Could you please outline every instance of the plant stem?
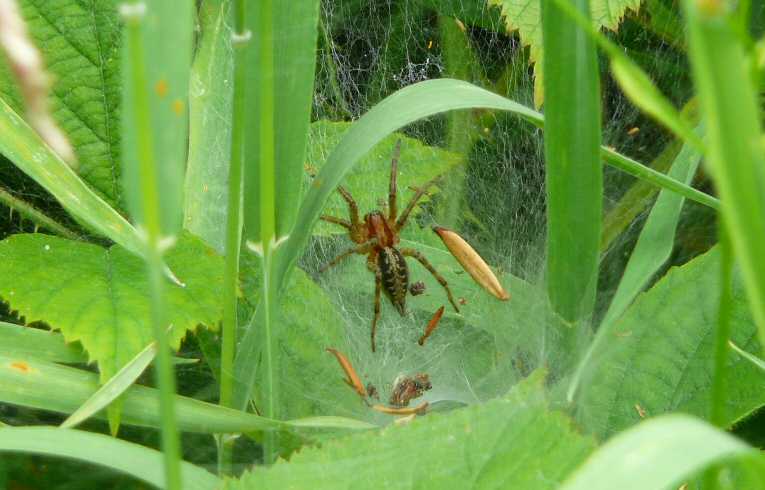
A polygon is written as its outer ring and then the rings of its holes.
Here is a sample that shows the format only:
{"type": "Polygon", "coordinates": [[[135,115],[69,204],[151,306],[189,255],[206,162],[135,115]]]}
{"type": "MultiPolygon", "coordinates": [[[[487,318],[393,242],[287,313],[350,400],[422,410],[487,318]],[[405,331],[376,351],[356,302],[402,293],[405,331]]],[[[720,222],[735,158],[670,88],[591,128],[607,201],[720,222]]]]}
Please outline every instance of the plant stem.
{"type": "MultiPolygon", "coordinates": [[[[265,370],[263,388],[265,393],[264,406],[264,415],[269,418],[277,418],[278,394],[274,379],[275,356],[271,326],[271,321],[275,296],[272,281],[272,250],[275,233],[275,157],[274,118],[274,70],[273,47],[273,0],[262,0],[260,4],[259,21],[260,51],[260,73],[259,100],[260,104],[259,117],[260,223],[260,239],[263,257],[262,277],[263,311],[263,359],[265,370]]],[[[264,462],[269,463],[275,460],[276,438],[272,431],[267,431],[264,436],[264,462]]]]}
{"type": "MultiPolygon", "coordinates": [[[[233,408],[233,388],[234,384],[233,367],[235,352],[237,325],[237,298],[242,221],[242,202],[245,113],[246,50],[248,38],[244,25],[245,9],[245,0],[237,0],[234,4],[234,16],[235,22],[233,38],[234,60],[234,83],[231,144],[231,154],[229,170],[225,262],[224,277],[224,297],[220,367],[220,405],[233,408]]],[[[233,455],[233,439],[228,439],[224,436],[221,442],[219,458],[219,474],[230,474],[233,455]]]]}
{"type": "Polygon", "coordinates": [[[156,372],[159,384],[162,444],[164,459],[166,488],[173,490],[180,490],[182,486],[180,470],[180,446],[174,406],[175,382],[166,329],[163,294],[164,282],[162,251],[160,243],[161,237],[160,206],[157,169],[154,153],[153,138],[142,37],[141,33],[140,16],[136,15],[127,19],[127,35],[130,57],[133,90],[135,97],[134,113],[137,130],[137,141],[139,165],[141,180],[141,201],[142,219],[146,234],[146,246],[145,259],[147,264],[151,298],[151,313],[155,339],[158,349],[156,367],[156,372]]]}
{"type": "Polygon", "coordinates": [[[30,204],[21,199],[17,198],[5,189],[0,187],[0,202],[15,210],[24,217],[30,220],[36,224],[68,239],[77,240],[81,239],[81,237],[61,224],[57,222],[40,211],[30,204]]]}

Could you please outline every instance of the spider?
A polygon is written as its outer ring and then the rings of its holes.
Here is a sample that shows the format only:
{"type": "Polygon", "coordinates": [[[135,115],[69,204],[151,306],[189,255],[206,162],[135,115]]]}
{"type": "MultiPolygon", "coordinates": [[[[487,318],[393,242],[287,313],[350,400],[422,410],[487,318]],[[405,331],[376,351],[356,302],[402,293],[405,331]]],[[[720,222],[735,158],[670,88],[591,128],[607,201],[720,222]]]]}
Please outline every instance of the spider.
{"type": "Polygon", "coordinates": [[[374,314],[371,330],[371,349],[375,353],[375,335],[381,309],[381,291],[385,294],[402,317],[406,314],[406,295],[409,290],[409,274],[405,257],[413,257],[429,271],[445,290],[449,301],[457,313],[459,309],[446,280],[429,262],[422,253],[413,248],[399,248],[400,232],[406,226],[409,215],[430,186],[438,179],[433,179],[417,190],[402,213],[397,217],[397,168],[401,143],[400,139],[395,146],[391,163],[391,171],[387,211],[373,210],[360,219],[358,205],[348,191],[340,185],[337,190],[348,205],[350,220],[322,214],[320,219],[343,227],[348,230],[350,238],[356,245],[337,256],[319,270],[323,272],[339,263],[346,258],[354,254],[367,255],[367,269],[375,274],[374,314]]]}

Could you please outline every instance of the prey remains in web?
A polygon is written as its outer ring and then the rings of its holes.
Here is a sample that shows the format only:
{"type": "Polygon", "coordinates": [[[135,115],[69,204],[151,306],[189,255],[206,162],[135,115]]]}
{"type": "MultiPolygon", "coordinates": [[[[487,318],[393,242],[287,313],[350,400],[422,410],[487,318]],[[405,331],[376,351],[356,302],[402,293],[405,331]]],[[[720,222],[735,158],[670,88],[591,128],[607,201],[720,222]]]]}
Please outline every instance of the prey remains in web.
{"type": "Polygon", "coordinates": [[[406,314],[406,296],[410,293],[416,295],[417,289],[410,291],[409,272],[405,257],[413,257],[428,270],[445,290],[449,301],[457,313],[459,309],[446,280],[430,263],[421,252],[413,248],[399,248],[400,234],[406,225],[408,219],[418,202],[436,182],[437,178],[430,181],[418,188],[402,213],[398,216],[397,201],[397,168],[401,144],[400,140],[396,143],[391,163],[391,170],[387,210],[373,210],[360,219],[358,205],[350,193],[341,185],[336,189],[346,202],[349,210],[349,219],[325,215],[321,216],[321,220],[341,226],[347,230],[350,238],[356,245],[342,253],[321,268],[321,273],[354,254],[367,255],[367,267],[375,276],[374,313],[371,330],[371,350],[375,352],[375,333],[381,310],[381,297],[382,291],[402,317],[406,314]]]}

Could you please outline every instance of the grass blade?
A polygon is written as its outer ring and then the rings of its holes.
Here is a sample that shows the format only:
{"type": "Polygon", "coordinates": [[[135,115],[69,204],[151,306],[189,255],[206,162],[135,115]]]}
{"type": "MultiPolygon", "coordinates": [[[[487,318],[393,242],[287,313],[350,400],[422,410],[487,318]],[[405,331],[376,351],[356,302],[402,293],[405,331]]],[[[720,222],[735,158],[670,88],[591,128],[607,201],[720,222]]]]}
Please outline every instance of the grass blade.
{"type": "Polygon", "coordinates": [[[201,27],[200,39],[192,68],[189,98],[189,152],[186,171],[184,194],[185,215],[184,226],[223,255],[225,245],[225,235],[228,171],[231,140],[231,117],[233,96],[231,80],[233,75],[233,57],[231,40],[232,30],[228,24],[229,0],[206,0],[201,3],[198,16],[201,27]]]}
{"type": "Polygon", "coordinates": [[[66,344],[62,334],[40,329],[8,323],[0,322],[0,355],[22,359],[33,358],[50,362],[69,363],[88,363],[87,355],[78,342],[66,344]]]}
{"type": "Polygon", "coordinates": [[[757,357],[742,349],[734,343],[732,341],[728,341],[728,345],[736,352],[744,358],[765,372],[765,361],[757,357]]]}
{"type": "Polygon", "coordinates": [[[61,428],[73,428],[105,407],[128,389],[138,378],[153,360],[156,354],[156,343],[151,343],[105,383],[81,406],[60,425],[61,428]]]}
{"type": "MultiPolygon", "coordinates": [[[[20,452],[55,456],[83,461],[102,466],[127,474],[160,488],[165,488],[161,452],[129,442],[99,434],[74,430],[40,426],[41,427],[10,427],[0,428],[0,451],[20,452]]],[[[221,481],[204,469],[183,461],[180,466],[180,471],[186,484],[185,488],[191,490],[212,490],[219,487],[221,481]]]]}
{"type": "Polygon", "coordinates": [[[87,225],[97,233],[110,239],[139,256],[144,254],[138,234],[132,225],[85,184],[68,165],[45,144],[36,133],[4,100],[0,99],[0,134],[4,135],[0,140],[0,152],[10,160],[20,169],[53,195],[67,211],[87,225]]]}
{"type": "MultiPolygon", "coordinates": [[[[66,414],[72,413],[86,401],[98,387],[98,375],[88,371],[34,359],[24,359],[0,354],[0,402],[66,414]]],[[[375,428],[365,422],[339,417],[314,417],[283,422],[272,420],[253,414],[226,408],[187,397],[175,395],[176,416],[179,429],[188,432],[234,434],[297,427],[333,428],[353,430],[375,428]]],[[[122,423],[136,426],[161,428],[162,420],[159,411],[158,390],[140,385],[133,385],[122,395],[123,405],[122,423]]],[[[95,415],[99,419],[105,418],[102,412],[95,415]]]]}
{"type": "Polygon", "coordinates": [[[752,311],[758,325],[760,342],[765,346],[765,260],[765,192],[765,156],[763,152],[761,118],[757,93],[752,80],[750,63],[725,3],[713,0],[709,2],[686,0],[682,3],[686,14],[690,58],[702,116],[706,123],[707,133],[707,161],[721,198],[721,215],[742,273],[752,311]]]}
{"type": "Polygon", "coordinates": [[[679,483],[685,478],[712,464],[731,457],[756,454],[756,449],[726,433],[700,420],[684,415],[669,415],[650,420],[619,434],[605,443],[564,483],[560,490],[609,490],[615,488],[630,490],[664,489],[679,483]]]}
{"type": "MultiPolygon", "coordinates": [[[[600,90],[597,60],[594,43],[584,32],[564,15],[557,3],[552,0],[542,0],[542,20],[544,47],[545,144],[547,212],[547,275],[548,295],[554,310],[570,323],[589,316],[594,305],[597,277],[602,216],[603,180],[600,159],[600,90]]],[[[574,0],[570,6],[589,19],[589,0],[574,0]]]]}

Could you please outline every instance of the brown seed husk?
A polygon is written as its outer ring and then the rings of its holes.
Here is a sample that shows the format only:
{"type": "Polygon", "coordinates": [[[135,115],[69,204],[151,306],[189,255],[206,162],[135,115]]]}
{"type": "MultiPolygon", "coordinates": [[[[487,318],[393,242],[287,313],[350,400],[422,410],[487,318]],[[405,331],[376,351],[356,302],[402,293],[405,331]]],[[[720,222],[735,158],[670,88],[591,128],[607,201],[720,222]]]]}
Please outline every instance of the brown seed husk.
{"type": "Polygon", "coordinates": [[[456,258],[466,272],[481,286],[492,295],[503,301],[510,299],[510,295],[503,287],[489,266],[471,246],[461,237],[455,232],[446,228],[440,227],[435,227],[432,229],[436,232],[452,255],[456,258]]]}
{"type": "Polygon", "coordinates": [[[419,405],[415,407],[411,408],[396,408],[378,404],[373,405],[371,408],[379,412],[392,415],[401,415],[422,414],[425,412],[428,406],[428,402],[424,402],[419,405]]]}
{"type": "Polygon", "coordinates": [[[362,398],[366,398],[367,393],[360,379],[353,368],[350,362],[341,352],[333,348],[326,348],[326,350],[335,356],[347,377],[344,381],[358,393],[362,398]]]}

